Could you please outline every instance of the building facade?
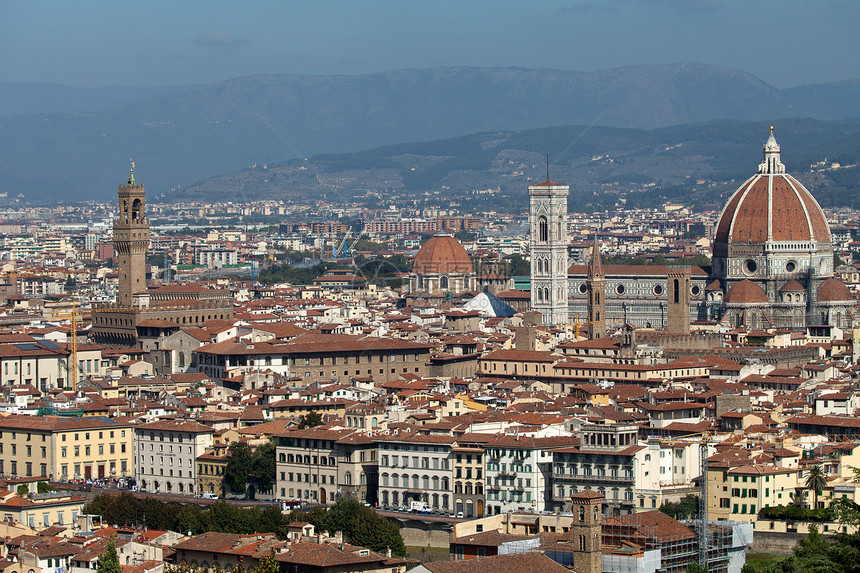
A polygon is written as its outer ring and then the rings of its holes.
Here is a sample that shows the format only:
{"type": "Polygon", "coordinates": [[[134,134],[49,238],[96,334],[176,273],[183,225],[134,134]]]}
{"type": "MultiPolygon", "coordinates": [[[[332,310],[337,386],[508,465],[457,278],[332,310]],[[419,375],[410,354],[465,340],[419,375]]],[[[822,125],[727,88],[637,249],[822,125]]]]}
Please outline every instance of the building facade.
{"type": "Polygon", "coordinates": [[[163,493],[193,494],[196,490],[197,482],[197,458],[204,454],[206,449],[212,446],[214,429],[190,420],[163,420],[135,426],[135,457],[137,462],[136,475],[141,491],[163,493]]]}
{"type": "Polygon", "coordinates": [[[451,485],[453,474],[452,448],[456,439],[450,436],[434,435],[425,436],[412,434],[403,436],[380,436],[377,441],[379,449],[379,502],[382,508],[410,507],[411,502],[423,502],[433,510],[448,512],[453,510],[451,485]]]}
{"type": "Polygon", "coordinates": [[[21,477],[43,477],[49,480],[63,481],[73,479],[111,479],[134,476],[133,426],[105,417],[72,417],[12,415],[0,419],[0,474],[21,477]]]}

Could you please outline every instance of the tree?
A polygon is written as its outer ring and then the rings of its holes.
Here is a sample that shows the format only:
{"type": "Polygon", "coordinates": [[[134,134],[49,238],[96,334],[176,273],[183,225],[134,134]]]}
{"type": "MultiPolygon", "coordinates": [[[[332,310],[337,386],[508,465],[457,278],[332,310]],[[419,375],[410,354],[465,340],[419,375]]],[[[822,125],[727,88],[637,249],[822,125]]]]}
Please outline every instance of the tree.
{"type": "Polygon", "coordinates": [[[56,491],[58,490],[46,482],[37,482],[37,493],[41,494],[56,491]]]}
{"type": "Polygon", "coordinates": [[[29,491],[29,486],[26,484],[19,484],[16,489],[16,493],[19,495],[26,495],[29,491]]]}
{"type": "Polygon", "coordinates": [[[792,499],[792,503],[798,507],[804,507],[806,502],[806,490],[798,489],[793,492],[789,494],[792,499]]]}
{"type": "Polygon", "coordinates": [[[659,509],[663,513],[677,519],[688,519],[698,515],[698,496],[689,494],[676,503],[668,502],[664,502],[659,509]]]}
{"type": "Polygon", "coordinates": [[[247,443],[241,442],[237,442],[230,445],[229,450],[229,457],[225,468],[223,480],[224,484],[234,493],[243,493],[246,491],[248,478],[251,474],[252,468],[252,459],[253,453],[251,448],[247,443]]]}
{"type": "Polygon", "coordinates": [[[112,536],[108,541],[105,552],[99,555],[98,562],[97,573],[121,573],[120,565],[115,543],[112,536]]]}
{"type": "Polygon", "coordinates": [[[808,489],[812,491],[814,501],[813,508],[817,508],[818,495],[827,485],[827,481],[823,466],[819,465],[815,465],[809,469],[809,473],[805,481],[805,484],[808,489]]]}
{"type": "Polygon", "coordinates": [[[707,573],[707,569],[698,563],[694,561],[689,564],[686,570],[686,573],[707,573]]]}
{"type": "Polygon", "coordinates": [[[319,527],[332,533],[340,530],[347,541],[354,545],[363,546],[380,553],[385,553],[389,547],[394,555],[406,556],[406,548],[399,530],[396,525],[380,517],[375,511],[363,505],[354,498],[341,498],[328,511],[323,517],[319,527]]]}
{"type": "Polygon", "coordinates": [[[512,276],[526,276],[530,275],[530,262],[522,257],[522,255],[516,253],[511,256],[510,263],[510,272],[512,276]]]}
{"type": "Polygon", "coordinates": [[[276,460],[275,443],[272,439],[264,444],[257,446],[253,452],[252,459],[252,467],[250,475],[250,479],[259,486],[259,489],[266,492],[270,492],[275,481],[276,473],[276,460]]]}
{"type": "Polygon", "coordinates": [[[252,573],[279,573],[280,569],[279,563],[276,561],[273,549],[271,553],[259,561],[258,565],[249,572],[252,573]]]}
{"type": "Polygon", "coordinates": [[[297,428],[299,429],[303,429],[315,427],[320,425],[324,422],[321,414],[315,411],[312,411],[307,414],[300,417],[300,422],[297,428]]]}

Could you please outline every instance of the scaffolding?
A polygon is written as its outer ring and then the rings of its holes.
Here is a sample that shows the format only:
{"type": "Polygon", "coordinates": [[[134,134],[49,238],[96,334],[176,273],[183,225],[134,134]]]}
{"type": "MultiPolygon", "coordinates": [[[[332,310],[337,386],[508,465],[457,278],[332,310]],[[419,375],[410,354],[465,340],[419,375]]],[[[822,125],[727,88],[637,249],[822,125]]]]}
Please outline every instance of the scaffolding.
{"type": "MultiPolygon", "coordinates": [[[[700,552],[701,520],[693,520],[680,522],[683,527],[669,529],[655,525],[637,523],[636,516],[641,514],[611,518],[604,521],[602,527],[602,541],[604,546],[623,546],[627,544],[634,544],[642,548],[646,554],[650,551],[659,551],[660,565],[656,570],[660,573],[685,573],[691,562],[698,562],[702,557],[700,552]]],[[[734,539],[744,537],[736,535],[732,523],[707,522],[708,549],[706,557],[709,573],[731,573],[730,563],[735,547],[734,539]]],[[[639,561],[639,567],[645,566],[643,561],[639,561]]],[[[739,546],[745,548],[746,542],[739,546]]],[[[630,563],[624,567],[633,567],[630,563]]]]}

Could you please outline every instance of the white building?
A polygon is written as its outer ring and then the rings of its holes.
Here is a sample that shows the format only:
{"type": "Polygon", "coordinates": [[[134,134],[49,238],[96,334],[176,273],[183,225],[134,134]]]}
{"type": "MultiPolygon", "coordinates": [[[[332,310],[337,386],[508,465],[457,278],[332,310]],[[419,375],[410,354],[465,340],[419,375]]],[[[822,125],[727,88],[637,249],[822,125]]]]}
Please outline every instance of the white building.
{"type": "Polygon", "coordinates": [[[439,435],[426,436],[411,434],[400,436],[383,436],[378,439],[379,481],[379,502],[382,507],[396,508],[403,506],[409,507],[411,502],[424,502],[433,510],[450,512],[452,508],[452,447],[455,442],[454,437],[439,435]]]}
{"type": "Polygon", "coordinates": [[[196,458],[204,453],[213,443],[214,429],[191,420],[164,420],[141,425],[135,428],[135,448],[137,480],[142,491],[166,493],[194,493],[196,480],[196,458]]]}
{"type": "Polygon", "coordinates": [[[550,509],[552,498],[552,472],[553,450],[571,446],[573,440],[568,436],[539,438],[517,435],[499,435],[485,445],[485,479],[486,513],[490,515],[511,511],[544,511],[550,509]]]}

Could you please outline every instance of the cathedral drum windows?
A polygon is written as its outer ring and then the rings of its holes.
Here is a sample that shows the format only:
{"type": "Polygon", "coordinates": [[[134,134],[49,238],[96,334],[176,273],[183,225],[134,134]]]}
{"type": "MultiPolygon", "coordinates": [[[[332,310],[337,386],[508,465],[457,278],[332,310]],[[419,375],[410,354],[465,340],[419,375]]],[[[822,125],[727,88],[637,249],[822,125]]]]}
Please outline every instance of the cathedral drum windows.
{"type": "Polygon", "coordinates": [[[653,294],[657,296],[661,296],[664,292],[664,288],[661,284],[657,284],[653,286],[653,294]]]}
{"type": "Polygon", "coordinates": [[[758,265],[755,260],[751,259],[746,259],[742,264],[742,269],[744,274],[748,276],[754,276],[758,269],[758,265]]]}
{"type": "Polygon", "coordinates": [[[785,270],[790,273],[795,271],[797,267],[795,261],[787,261],[785,265],[785,270]]]}

